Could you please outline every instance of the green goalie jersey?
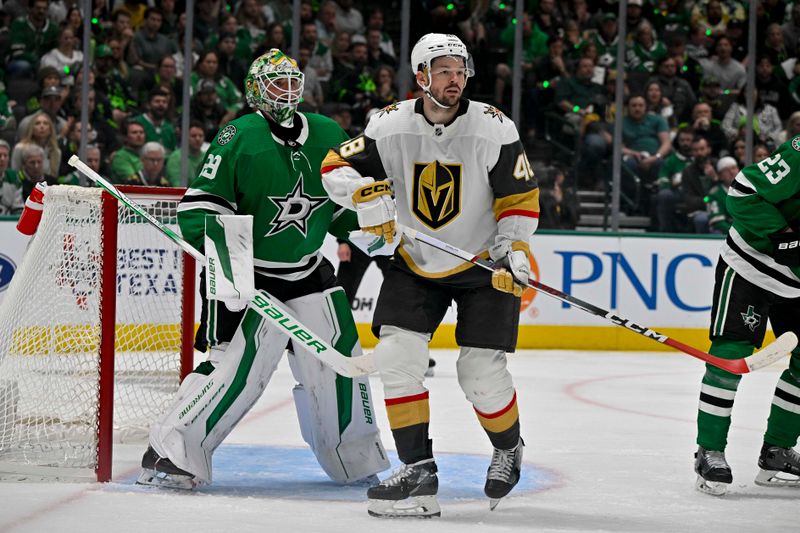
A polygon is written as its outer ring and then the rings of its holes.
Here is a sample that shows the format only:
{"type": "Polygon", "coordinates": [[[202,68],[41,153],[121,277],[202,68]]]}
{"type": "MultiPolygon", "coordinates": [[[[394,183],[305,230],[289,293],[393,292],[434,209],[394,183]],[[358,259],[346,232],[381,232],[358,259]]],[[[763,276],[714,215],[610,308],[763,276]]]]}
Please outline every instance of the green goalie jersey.
{"type": "Polygon", "coordinates": [[[327,232],[344,239],[350,231],[358,228],[355,213],[339,206],[330,200],[321,183],[320,169],[322,161],[329,149],[348,139],[346,133],[332,120],[320,115],[296,113],[293,128],[280,128],[257,112],[238,118],[222,128],[208,150],[198,175],[187,191],[178,208],[178,221],[184,239],[202,251],[206,215],[219,214],[253,215],[254,264],[256,273],[288,280],[296,280],[307,276],[322,260],[320,249],[327,232]]]}
{"type": "Polygon", "coordinates": [[[767,158],[742,170],[736,177],[730,188],[726,204],[733,222],[722,250],[722,257],[737,273],[755,285],[779,295],[790,298],[800,297],[800,268],[792,268],[777,264],[772,258],[772,244],[768,236],[789,227],[796,231],[800,230],[800,134],[784,143],[767,158]]]}

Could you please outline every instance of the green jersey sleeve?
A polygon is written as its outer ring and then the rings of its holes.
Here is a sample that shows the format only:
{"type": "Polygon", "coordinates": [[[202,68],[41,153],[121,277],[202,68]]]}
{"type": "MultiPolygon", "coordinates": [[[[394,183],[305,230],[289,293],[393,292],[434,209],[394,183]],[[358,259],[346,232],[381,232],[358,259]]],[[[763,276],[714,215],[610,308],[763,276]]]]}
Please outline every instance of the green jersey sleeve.
{"type": "Polygon", "coordinates": [[[800,216],[800,134],[784,143],[767,158],[742,170],[732,185],[734,192],[727,197],[727,207],[734,221],[734,227],[741,233],[745,233],[760,240],[768,240],[768,236],[790,225],[796,226],[800,216]]]}
{"type": "Polygon", "coordinates": [[[208,150],[200,170],[181,201],[178,210],[178,222],[184,239],[199,250],[203,250],[205,227],[205,216],[211,214],[236,214],[237,208],[235,189],[235,174],[236,146],[241,137],[235,136],[236,130],[235,125],[229,124],[220,130],[208,150]]]}

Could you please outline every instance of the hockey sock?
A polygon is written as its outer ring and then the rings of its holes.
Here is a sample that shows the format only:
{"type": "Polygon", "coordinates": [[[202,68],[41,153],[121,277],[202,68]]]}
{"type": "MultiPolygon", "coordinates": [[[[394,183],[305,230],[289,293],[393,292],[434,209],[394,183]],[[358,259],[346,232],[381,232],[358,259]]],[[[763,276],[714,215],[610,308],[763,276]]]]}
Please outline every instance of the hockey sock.
{"type": "Polygon", "coordinates": [[[516,393],[506,407],[494,413],[484,413],[475,409],[479,421],[486,432],[494,448],[505,450],[512,449],[519,443],[520,433],[520,429],[518,408],[516,398],[516,393]]]}
{"type": "Polygon", "coordinates": [[[388,418],[400,460],[406,464],[412,464],[433,457],[432,450],[432,443],[428,436],[428,432],[430,417],[428,397],[428,391],[421,394],[385,400],[388,418]]]}
{"type": "MultiPolygon", "coordinates": [[[[731,414],[735,396],[741,377],[708,364],[702,382],[699,403],[697,423],[698,430],[697,437],[697,444],[708,450],[724,451],[727,443],[727,437],[731,422],[731,414]]],[[[718,337],[713,339],[709,353],[725,359],[733,359],[745,357],[752,354],[754,348],[750,343],[743,341],[732,341],[718,337]]]]}
{"type": "Polygon", "coordinates": [[[773,398],[766,432],[764,438],[765,442],[781,447],[790,448],[796,444],[800,433],[800,378],[800,349],[796,349],[792,354],[790,361],[789,369],[785,370],[778,381],[773,398]]]}

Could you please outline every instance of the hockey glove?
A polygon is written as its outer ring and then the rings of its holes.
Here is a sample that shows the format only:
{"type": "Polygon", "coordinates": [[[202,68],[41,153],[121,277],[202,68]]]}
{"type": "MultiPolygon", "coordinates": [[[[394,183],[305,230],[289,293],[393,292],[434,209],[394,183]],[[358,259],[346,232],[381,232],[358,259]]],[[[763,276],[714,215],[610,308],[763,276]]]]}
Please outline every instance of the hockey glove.
{"type": "Polygon", "coordinates": [[[356,189],[352,197],[360,228],[364,232],[374,234],[385,239],[386,243],[393,243],[395,230],[395,205],[390,184],[386,181],[378,181],[356,189]]]}
{"type": "Polygon", "coordinates": [[[492,285],[495,289],[512,294],[517,297],[521,297],[530,276],[530,265],[527,252],[528,247],[525,243],[519,242],[503,241],[490,248],[490,255],[495,262],[495,270],[492,275],[492,285]]]}
{"type": "Polygon", "coordinates": [[[800,267],[800,233],[792,231],[772,233],[769,237],[773,247],[773,251],[772,256],[777,263],[783,265],[791,267],[800,267]]]}

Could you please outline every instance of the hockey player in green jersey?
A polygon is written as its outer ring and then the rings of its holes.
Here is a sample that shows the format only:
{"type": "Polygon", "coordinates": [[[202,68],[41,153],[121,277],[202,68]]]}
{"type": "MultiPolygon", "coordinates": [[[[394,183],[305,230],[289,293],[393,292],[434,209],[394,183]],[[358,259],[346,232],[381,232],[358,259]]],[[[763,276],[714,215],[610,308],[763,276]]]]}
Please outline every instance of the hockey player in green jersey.
{"type": "MultiPolygon", "coordinates": [[[[736,175],[729,189],[726,203],[732,222],[717,266],[710,328],[711,354],[729,359],[749,356],[763,341],[769,319],[776,337],[788,330],[800,334],[800,135],[782,144],[770,157],[745,168],[736,175]]],[[[715,495],[724,494],[732,479],[732,470],[724,458],[733,404],[741,376],[731,374],[707,364],[700,394],[696,459],[697,489],[715,495]]],[[[758,464],[760,468],[755,483],[767,486],[800,486],[800,454],[793,450],[800,435],[800,348],[796,348],[777,383],[758,464]]]]}
{"type": "MultiPolygon", "coordinates": [[[[281,301],[298,319],[344,354],[359,355],[358,334],[343,290],[336,286],[333,266],[319,252],[327,232],[343,238],[358,226],[354,214],[330,201],[321,183],[320,168],[327,151],[348,138],[335,122],[323,116],[296,112],[303,90],[303,76],[295,61],[274,48],[253,62],[246,79],[246,99],[254,111],[222,127],[207,153],[204,164],[179,205],[177,218],[184,238],[199,250],[203,248],[207,225],[214,215],[252,215],[255,286],[281,301]]],[[[211,482],[211,458],[216,448],[261,395],[289,342],[289,363],[297,383],[293,392],[302,435],[311,447],[324,471],[336,482],[350,482],[372,477],[389,466],[379,437],[367,378],[346,379],[325,366],[301,343],[290,342],[287,334],[238,302],[208,300],[203,313],[210,347],[209,358],[184,379],[175,401],[150,430],[149,447],[144,455],[139,483],[187,489],[211,482]]]]}

